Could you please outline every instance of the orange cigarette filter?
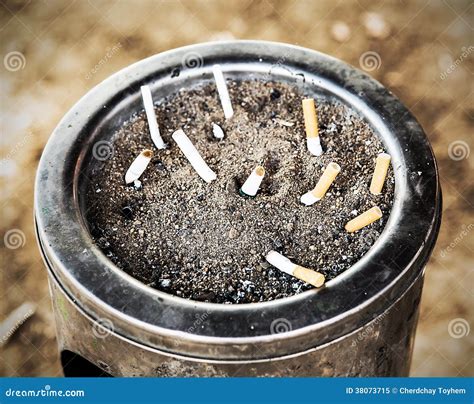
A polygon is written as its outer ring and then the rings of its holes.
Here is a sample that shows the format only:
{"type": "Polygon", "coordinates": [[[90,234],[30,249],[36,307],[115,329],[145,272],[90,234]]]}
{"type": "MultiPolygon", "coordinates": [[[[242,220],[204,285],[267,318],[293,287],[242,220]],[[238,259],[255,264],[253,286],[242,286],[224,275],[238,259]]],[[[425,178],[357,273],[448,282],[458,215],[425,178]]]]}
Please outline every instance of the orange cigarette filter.
{"type": "Polygon", "coordinates": [[[381,193],[386,177],[390,163],[391,159],[390,155],[386,153],[382,153],[377,156],[376,163],[370,187],[370,192],[375,195],[377,195],[381,193]]]}
{"type": "Polygon", "coordinates": [[[303,99],[302,103],[305,125],[306,134],[308,138],[319,137],[318,121],[314,99],[310,98],[306,98],[308,99],[303,99]]]}
{"type": "Polygon", "coordinates": [[[375,206],[351,220],[345,225],[346,231],[352,233],[357,231],[365,227],[374,222],[382,217],[382,212],[379,207],[375,206]]]}
{"type": "Polygon", "coordinates": [[[293,276],[309,284],[319,288],[325,283],[325,276],[319,272],[300,266],[296,266],[293,271],[293,276]]]}

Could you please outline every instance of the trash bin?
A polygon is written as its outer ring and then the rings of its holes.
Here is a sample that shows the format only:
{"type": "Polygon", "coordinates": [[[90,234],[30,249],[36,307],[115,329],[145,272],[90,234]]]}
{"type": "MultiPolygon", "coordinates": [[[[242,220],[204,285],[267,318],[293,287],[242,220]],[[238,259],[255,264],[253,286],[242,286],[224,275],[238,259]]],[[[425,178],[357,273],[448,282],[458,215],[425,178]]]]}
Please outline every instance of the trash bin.
{"type": "Polygon", "coordinates": [[[37,175],[35,191],[35,218],[38,241],[47,269],[57,328],[58,342],[65,375],[159,376],[408,376],[423,282],[424,269],[437,237],[441,216],[441,194],[436,162],[430,145],[421,127],[407,109],[383,86],[362,72],[338,60],[314,51],[290,45],[260,41],[229,41],[194,45],[161,53],[127,67],[96,86],[69,111],[54,131],[43,153],[37,175]],[[369,122],[391,155],[395,179],[395,197],[390,217],[381,236],[365,256],[347,271],[326,283],[325,287],[274,301],[246,304],[214,304],[183,299],[148,287],[116,267],[92,241],[85,218],[84,190],[87,184],[87,166],[91,164],[93,144],[109,136],[134,113],[142,109],[140,86],[146,84],[163,95],[194,82],[212,77],[212,64],[220,63],[227,77],[285,81],[336,99],[352,108],[369,122]]]}

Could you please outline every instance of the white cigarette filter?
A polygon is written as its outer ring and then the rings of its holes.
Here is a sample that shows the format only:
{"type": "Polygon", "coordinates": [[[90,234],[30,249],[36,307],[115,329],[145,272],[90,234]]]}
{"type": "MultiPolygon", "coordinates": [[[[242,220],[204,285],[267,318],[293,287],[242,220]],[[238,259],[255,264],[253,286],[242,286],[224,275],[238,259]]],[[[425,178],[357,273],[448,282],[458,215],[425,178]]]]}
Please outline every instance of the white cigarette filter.
{"type": "Polygon", "coordinates": [[[139,154],[132,163],[128,169],[125,175],[125,180],[126,184],[130,184],[139,179],[147,167],[154,153],[150,150],[146,149],[139,154]]]}
{"type": "Polygon", "coordinates": [[[188,160],[194,169],[198,174],[205,182],[209,183],[217,178],[216,174],[213,172],[201,156],[191,141],[184,132],[183,130],[179,130],[173,133],[172,137],[175,141],[180,149],[188,160]]]}
{"type": "Polygon", "coordinates": [[[303,267],[293,263],[287,258],[281,254],[275,251],[271,251],[267,254],[266,259],[270,264],[278,269],[283,272],[293,276],[299,279],[316,287],[320,287],[324,284],[325,280],[325,276],[322,274],[313,270],[303,267]]]}
{"type": "Polygon", "coordinates": [[[265,171],[264,167],[258,165],[252,172],[242,186],[241,191],[247,195],[252,196],[256,195],[260,187],[262,181],[264,177],[265,171]]]}
{"type": "Polygon", "coordinates": [[[308,99],[303,99],[302,104],[305,123],[306,136],[307,140],[307,146],[310,153],[316,156],[320,156],[322,153],[322,148],[320,142],[319,134],[317,113],[314,99],[310,98],[306,98],[308,99]]]}
{"type": "Polygon", "coordinates": [[[218,125],[214,123],[212,125],[213,130],[213,134],[215,138],[220,140],[224,138],[224,133],[221,127],[218,125]]]}
{"type": "Polygon", "coordinates": [[[234,113],[233,110],[224,76],[220,65],[216,64],[217,65],[213,65],[213,73],[221,103],[224,113],[226,120],[232,117],[234,113]]]}
{"type": "Polygon", "coordinates": [[[308,192],[301,197],[301,202],[307,206],[311,205],[323,198],[329,188],[334,181],[336,177],[339,173],[341,169],[337,163],[331,162],[325,169],[317,184],[313,190],[308,192]]]}
{"type": "Polygon", "coordinates": [[[382,212],[379,207],[375,206],[366,211],[348,222],[345,226],[346,231],[353,233],[374,222],[382,217],[382,212]]]}
{"type": "Polygon", "coordinates": [[[382,153],[377,156],[376,163],[371,183],[370,188],[370,192],[375,195],[377,195],[381,193],[386,177],[390,163],[391,159],[390,155],[386,153],[382,153]]]}
{"type": "Polygon", "coordinates": [[[160,134],[154,107],[150,86],[146,85],[141,87],[141,92],[144,106],[147,118],[149,128],[151,137],[153,142],[158,149],[164,149],[166,146],[160,134]]]}

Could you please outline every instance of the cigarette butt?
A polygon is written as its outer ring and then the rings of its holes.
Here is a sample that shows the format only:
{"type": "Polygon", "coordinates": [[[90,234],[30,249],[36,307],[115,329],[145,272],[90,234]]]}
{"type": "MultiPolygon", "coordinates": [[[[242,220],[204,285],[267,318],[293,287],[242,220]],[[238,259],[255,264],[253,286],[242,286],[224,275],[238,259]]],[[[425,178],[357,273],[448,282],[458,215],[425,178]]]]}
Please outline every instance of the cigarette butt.
{"type": "Polygon", "coordinates": [[[322,148],[320,143],[317,114],[314,99],[310,98],[302,100],[303,111],[305,123],[305,127],[307,140],[307,147],[311,154],[319,157],[322,153],[322,148]]]}
{"type": "Polygon", "coordinates": [[[325,276],[322,274],[313,270],[300,266],[296,266],[292,274],[297,278],[303,281],[316,287],[321,287],[325,282],[325,276]]]}
{"type": "Polygon", "coordinates": [[[370,192],[375,195],[377,195],[381,193],[385,180],[387,174],[391,159],[390,155],[386,153],[382,153],[377,156],[376,163],[371,183],[370,188],[370,192]]]}
{"type": "Polygon", "coordinates": [[[252,196],[256,195],[263,179],[265,173],[265,169],[261,166],[257,166],[252,172],[245,182],[241,188],[241,191],[247,195],[252,196]]]}
{"type": "Polygon", "coordinates": [[[212,125],[213,130],[213,134],[215,138],[220,140],[224,138],[224,133],[221,127],[218,125],[214,123],[212,125]]]}
{"type": "Polygon", "coordinates": [[[198,174],[205,182],[209,183],[216,179],[217,177],[215,173],[207,164],[201,156],[191,141],[184,132],[183,130],[178,130],[173,133],[172,137],[175,141],[180,149],[188,160],[194,169],[198,174]]]}
{"type": "Polygon", "coordinates": [[[213,73],[221,103],[224,113],[226,120],[232,117],[234,113],[225,79],[220,65],[217,64],[212,66],[213,73]]]}
{"type": "Polygon", "coordinates": [[[334,181],[336,177],[339,173],[341,169],[337,163],[331,162],[327,166],[319,180],[315,188],[311,191],[305,194],[301,198],[301,202],[307,206],[311,205],[323,198],[329,188],[334,181]]]}
{"type": "Polygon", "coordinates": [[[141,90],[142,98],[145,110],[149,128],[151,137],[153,142],[158,149],[162,149],[166,147],[166,146],[160,134],[156,116],[150,87],[147,85],[141,86],[141,90]]]}
{"type": "Polygon", "coordinates": [[[305,123],[306,135],[309,138],[319,137],[317,113],[315,106],[315,101],[311,98],[306,98],[308,99],[303,99],[302,104],[305,123]]]}
{"type": "Polygon", "coordinates": [[[375,206],[351,220],[344,226],[346,230],[351,233],[355,232],[368,225],[374,222],[382,217],[382,212],[379,207],[375,206]]]}
{"type": "Polygon", "coordinates": [[[315,271],[295,264],[290,260],[286,257],[279,253],[275,251],[271,251],[267,254],[266,259],[270,264],[278,269],[283,272],[293,276],[316,287],[319,287],[323,285],[325,281],[324,275],[320,273],[315,271]]]}
{"type": "Polygon", "coordinates": [[[147,167],[153,155],[153,151],[146,149],[139,154],[132,163],[128,169],[125,175],[125,180],[126,184],[130,184],[139,179],[147,167]]]}

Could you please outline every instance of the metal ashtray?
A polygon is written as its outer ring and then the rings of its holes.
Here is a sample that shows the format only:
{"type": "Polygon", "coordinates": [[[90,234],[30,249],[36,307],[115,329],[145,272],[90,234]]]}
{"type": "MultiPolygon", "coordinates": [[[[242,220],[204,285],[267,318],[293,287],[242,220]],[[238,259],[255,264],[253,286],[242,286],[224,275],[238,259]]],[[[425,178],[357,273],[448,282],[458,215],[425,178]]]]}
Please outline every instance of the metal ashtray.
{"type": "Polygon", "coordinates": [[[194,45],[165,52],[139,62],[115,74],[90,91],[69,111],[55,130],[44,151],[38,170],[35,193],[35,217],[39,243],[48,271],[57,326],[58,340],[65,374],[93,375],[103,373],[118,376],[398,376],[408,375],[423,279],[423,270],[436,240],[441,219],[441,194],[435,157],[423,130],[406,108],[383,86],[365,74],[333,58],[311,50],[289,45],[259,41],[232,41],[194,45]],[[212,64],[221,64],[227,77],[236,79],[249,77],[296,83],[307,92],[334,98],[349,106],[368,121],[391,155],[395,178],[395,199],[389,220],[380,238],[363,258],[343,274],[328,282],[324,288],[269,302],[235,305],[225,305],[185,300],[148,287],[121,271],[94,245],[84,218],[83,192],[87,183],[86,169],[91,162],[93,144],[106,139],[134,113],[142,109],[139,86],[148,84],[158,98],[189,84],[212,76],[212,64]]]}

